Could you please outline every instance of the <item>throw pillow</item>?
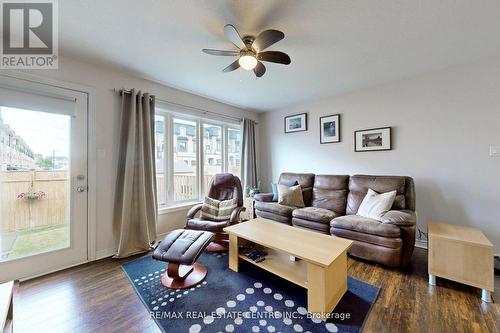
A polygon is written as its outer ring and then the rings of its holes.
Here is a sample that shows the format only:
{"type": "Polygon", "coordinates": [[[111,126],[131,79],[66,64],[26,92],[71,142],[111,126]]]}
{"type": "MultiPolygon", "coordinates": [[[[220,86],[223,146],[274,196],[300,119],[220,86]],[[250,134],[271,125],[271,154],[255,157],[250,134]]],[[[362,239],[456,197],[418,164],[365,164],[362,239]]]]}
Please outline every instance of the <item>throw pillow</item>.
{"type": "Polygon", "coordinates": [[[283,205],[296,207],[301,208],[305,207],[304,203],[303,198],[302,190],[300,185],[289,187],[284,185],[278,184],[278,195],[279,193],[278,203],[283,205]]]}
{"type": "Polygon", "coordinates": [[[381,221],[382,216],[386,214],[390,210],[393,205],[396,195],[396,190],[380,194],[376,192],[369,188],[368,191],[361,204],[358,210],[357,215],[381,221]]]}
{"type": "MultiPolygon", "coordinates": [[[[277,202],[279,198],[278,190],[277,188],[277,184],[275,183],[271,183],[272,189],[273,197],[272,201],[277,202]]],[[[297,180],[293,181],[284,181],[280,184],[290,187],[294,186],[299,185],[299,184],[297,180]]]]}
{"type": "Polygon", "coordinates": [[[209,197],[205,197],[204,202],[201,209],[201,219],[218,222],[229,221],[233,210],[237,207],[237,199],[235,198],[228,200],[220,201],[209,197]]]}

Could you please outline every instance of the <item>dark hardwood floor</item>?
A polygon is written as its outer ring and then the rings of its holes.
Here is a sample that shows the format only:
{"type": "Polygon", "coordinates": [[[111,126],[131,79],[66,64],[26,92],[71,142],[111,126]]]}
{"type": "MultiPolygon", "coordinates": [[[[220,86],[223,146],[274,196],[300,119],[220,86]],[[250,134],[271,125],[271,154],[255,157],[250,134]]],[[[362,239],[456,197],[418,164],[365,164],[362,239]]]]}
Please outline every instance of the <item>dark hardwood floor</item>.
{"type": "MultiPolygon", "coordinates": [[[[153,320],[128,281],[120,266],[120,265],[135,258],[123,260],[106,259],[62,271],[21,283],[14,316],[17,324],[16,332],[98,332],[160,332],[153,320]]],[[[427,251],[420,249],[416,249],[410,266],[404,270],[393,270],[369,263],[350,258],[348,263],[350,275],[356,278],[381,287],[379,298],[373,307],[365,324],[363,332],[500,332],[500,307],[497,303],[483,304],[480,299],[480,290],[440,279],[436,287],[430,287],[427,283],[427,251]]]]}

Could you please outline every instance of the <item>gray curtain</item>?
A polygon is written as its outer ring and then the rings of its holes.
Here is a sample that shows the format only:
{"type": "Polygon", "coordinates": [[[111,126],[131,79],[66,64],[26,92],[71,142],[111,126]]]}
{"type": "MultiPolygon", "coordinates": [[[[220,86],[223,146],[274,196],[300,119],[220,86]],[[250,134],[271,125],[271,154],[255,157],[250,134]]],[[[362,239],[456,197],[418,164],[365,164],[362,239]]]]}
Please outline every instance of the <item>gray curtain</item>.
{"type": "Polygon", "coordinates": [[[122,92],[121,99],[121,116],[118,170],[115,194],[114,227],[118,238],[118,250],[115,257],[119,258],[142,252],[149,251],[156,238],[157,205],[155,155],[154,113],[155,107],[154,96],[134,90],[129,93],[122,92]]]}
{"type": "Polygon", "coordinates": [[[248,119],[243,119],[242,126],[243,131],[242,148],[242,156],[241,160],[242,170],[242,179],[243,187],[245,190],[248,186],[253,187],[257,186],[257,172],[256,149],[256,143],[255,130],[256,122],[252,120],[248,119]]]}

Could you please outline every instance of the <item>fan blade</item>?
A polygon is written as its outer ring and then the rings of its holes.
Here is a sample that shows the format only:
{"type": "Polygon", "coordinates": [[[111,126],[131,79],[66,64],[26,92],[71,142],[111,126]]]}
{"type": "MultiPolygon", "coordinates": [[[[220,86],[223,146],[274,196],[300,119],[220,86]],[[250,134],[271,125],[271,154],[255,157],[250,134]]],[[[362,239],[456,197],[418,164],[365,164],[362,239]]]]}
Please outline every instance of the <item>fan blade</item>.
{"type": "Polygon", "coordinates": [[[228,72],[233,71],[239,68],[240,67],[239,63],[239,59],[235,61],[225,68],[224,67],[223,72],[228,72]]]}
{"type": "Polygon", "coordinates": [[[262,32],[257,36],[252,45],[253,48],[258,52],[262,51],[268,47],[281,40],[285,37],[284,33],[280,31],[270,29],[272,30],[266,30],[262,32]]]}
{"type": "Polygon", "coordinates": [[[253,70],[256,76],[259,77],[263,76],[265,74],[266,70],[265,66],[259,61],[256,66],[253,70]]]}
{"type": "Polygon", "coordinates": [[[291,61],[290,57],[286,54],[282,52],[276,51],[266,51],[264,52],[258,53],[257,58],[258,60],[276,63],[283,64],[287,65],[291,63],[291,61]]]}
{"type": "Polygon", "coordinates": [[[242,40],[241,36],[239,34],[234,26],[230,24],[227,24],[224,28],[224,34],[227,39],[240,49],[246,49],[246,46],[242,40]]]}
{"type": "Polygon", "coordinates": [[[239,55],[239,51],[229,51],[210,49],[202,49],[203,52],[207,54],[219,56],[237,56],[239,55]]]}

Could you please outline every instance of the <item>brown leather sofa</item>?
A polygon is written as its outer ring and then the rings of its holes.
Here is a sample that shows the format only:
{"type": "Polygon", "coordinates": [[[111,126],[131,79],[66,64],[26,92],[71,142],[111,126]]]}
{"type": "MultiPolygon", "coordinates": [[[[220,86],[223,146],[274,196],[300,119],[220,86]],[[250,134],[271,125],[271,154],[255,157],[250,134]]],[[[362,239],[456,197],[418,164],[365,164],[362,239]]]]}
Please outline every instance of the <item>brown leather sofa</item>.
{"type": "MultiPolygon", "coordinates": [[[[353,256],[377,262],[392,267],[401,267],[407,265],[411,258],[415,242],[415,223],[416,225],[414,183],[412,178],[401,176],[379,176],[357,175],[353,176],[339,175],[312,175],[312,188],[302,186],[311,197],[304,196],[305,208],[287,207],[272,201],[272,194],[264,194],[256,195],[256,215],[298,227],[353,240],[354,243],[349,252],[353,256]],[[369,188],[380,193],[396,190],[397,194],[395,201],[391,210],[379,221],[355,215],[361,203],[369,188]]],[[[311,181],[311,174],[303,174],[283,173],[280,177],[280,183],[284,180],[289,183],[295,179],[301,184],[309,185],[311,181]]]]}

